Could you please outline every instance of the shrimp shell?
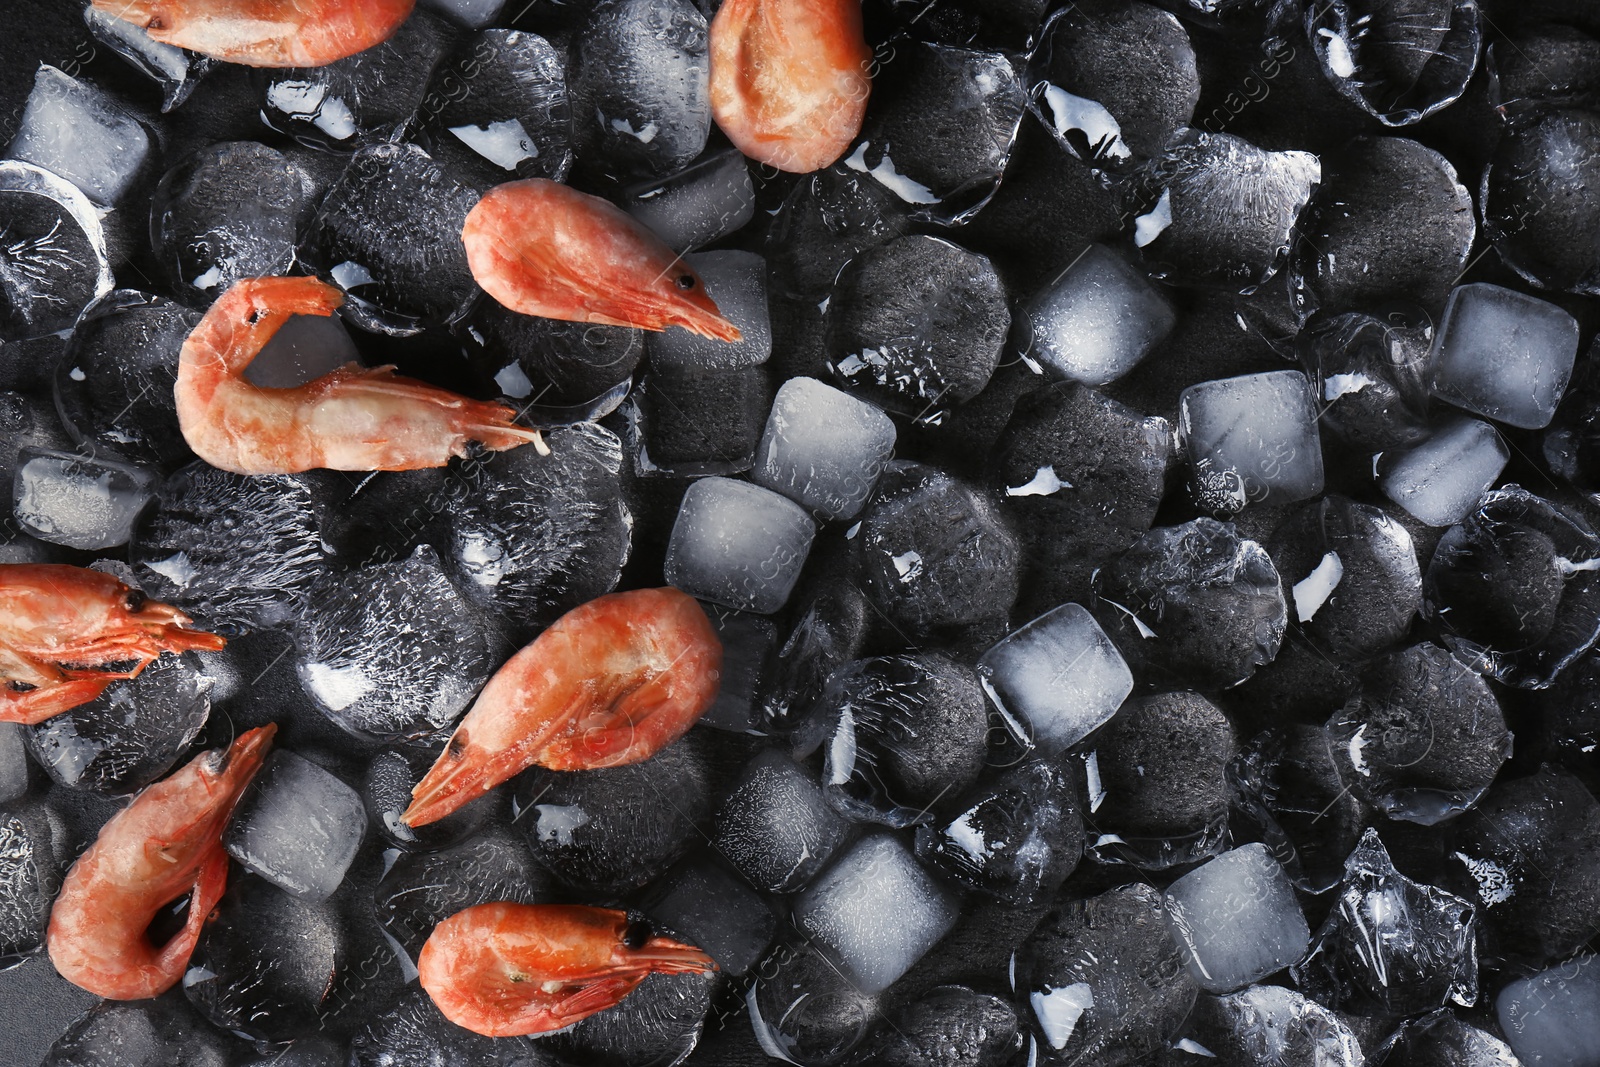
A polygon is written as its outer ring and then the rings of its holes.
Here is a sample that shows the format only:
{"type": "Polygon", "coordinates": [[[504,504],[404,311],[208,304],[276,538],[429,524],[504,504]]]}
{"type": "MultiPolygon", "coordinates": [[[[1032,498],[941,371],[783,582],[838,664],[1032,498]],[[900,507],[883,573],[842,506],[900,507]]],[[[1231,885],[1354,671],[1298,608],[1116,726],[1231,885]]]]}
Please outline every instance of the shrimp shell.
{"type": "Polygon", "coordinates": [[[259,67],[318,67],[358,53],[388,40],[411,13],[416,0],[93,0],[94,8],[145,29],[153,40],[230,62],[259,67]]]}

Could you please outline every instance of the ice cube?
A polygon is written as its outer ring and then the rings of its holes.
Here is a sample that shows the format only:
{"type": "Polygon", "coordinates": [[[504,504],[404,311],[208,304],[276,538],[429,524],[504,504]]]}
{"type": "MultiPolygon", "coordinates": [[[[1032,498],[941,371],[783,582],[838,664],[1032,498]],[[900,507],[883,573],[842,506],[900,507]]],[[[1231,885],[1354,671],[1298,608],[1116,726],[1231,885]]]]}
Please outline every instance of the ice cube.
{"type": "Polygon", "coordinates": [[[243,278],[287,274],[294,263],[298,229],[315,209],[309,175],[281,152],[250,140],[209,145],[167,170],[157,187],[151,207],[151,249],[157,263],[182,299],[199,307],[206,306],[243,278]]]}
{"type": "Polygon", "coordinates": [[[1496,1015],[1511,1047],[1521,1063],[1541,1067],[1590,1067],[1600,1064],[1600,956],[1585,953],[1539,973],[1513,981],[1500,992],[1495,1001],[1496,1015]]]}
{"type": "Polygon", "coordinates": [[[1415,445],[1428,436],[1426,362],[1434,333],[1433,323],[1419,309],[1413,314],[1393,313],[1383,317],[1357,312],[1313,319],[1296,339],[1303,363],[1313,372],[1322,425],[1354,447],[1373,452],[1415,445]]]}
{"type": "Polygon", "coordinates": [[[0,969],[8,969],[22,963],[26,957],[43,947],[53,900],[58,891],[70,857],[71,844],[66,824],[56,810],[46,804],[23,802],[0,811],[0,969]]]}
{"type": "Polygon", "coordinates": [[[758,692],[777,647],[777,630],[771,619],[750,613],[730,611],[715,605],[702,604],[717,633],[723,649],[720,685],[715,702],[701,717],[699,725],[738,732],[756,732],[758,715],[757,702],[758,692]]]}
{"type": "Polygon", "coordinates": [[[180,1065],[184,1067],[224,1067],[232,1061],[235,1048],[206,1024],[181,997],[171,996],[160,999],[130,1002],[104,1001],[79,1019],[56,1041],[40,1067],[125,1067],[129,1065],[180,1065]]]}
{"type": "Polygon", "coordinates": [[[24,531],[47,541],[72,548],[89,550],[108,549],[128,543],[135,527],[155,498],[156,477],[144,468],[105,459],[30,447],[20,450],[14,477],[14,515],[24,531]]]}
{"type": "Polygon", "coordinates": [[[34,758],[54,781],[67,788],[119,795],[131,793],[155,781],[172,768],[206,724],[210,713],[209,684],[195,656],[162,656],[133,679],[114,682],[101,696],[30,727],[27,744],[34,758]]]}
{"type": "Polygon", "coordinates": [[[801,1064],[839,1064],[864,1037],[879,1015],[875,999],[866,994],[814,945],[803,941],[782,946],[772,955],[770,964],[762,965],[746,996],[751,1026],[760,1048],[771,1058],[801,1064]]]}
{"type": "Polygon", "coordinates": [[[742,879],[708,857],[700,856],[684,861],[654,884],[642,908],[652,919],[714,958],[723,972],[742,977],[765,953],[776,932],[777,920],[767,902],[742,879]]]}
{"type": "Polygon", "coordinates": [[[1399,1062],[1427,1067],[1524,1067],[1509,1045],[1487,1031],[1467,1023],[1448,1010],[1440,1010],[1407,1022],[1395,1034],[1391,1057],[1400,1056],[1399,1062]]]}
{"type": "Polygon", "coordinates": [[[655,367],[639,383],[624,414],[629,445],[635,449],[635,465],[640,475],[694,476],[730,474],[750,469],[772,396],[768,368],[756,365],[721,369],[655,367]]]}
{"type": "Polygon", "coordinates": [[[797,581],[815,533],[815,524],[798,505],[774,492],[749,483],[723,478],[707,478],[694,482],[686,492],[672,532],[665,564],[666,581],[692,595],[731,607],[770,614],[782,608],[797,581]]]}
{"type": "Polygon", "coordinates": [[[29,785],[29,763],[27,753],[27,727],[19,723],[0,723],[0,804],[9,804],[27,793],[29,785]]]}
{"type": "Polygon", "coordinates": [[[851,577],[838,573],[816,576],[808,586],[768,674],[764,678],[758,694],[758,719],[761,725],[781,734],[806,728],[815,720],[816,703],[834,669],[861,655],[875,616],[873,607],[851,577]]]}
{"type": "Polygon", "coordinates": [[[1196,499],[1204,509],[1229,515],[1250,503],[1298,501],[1319,494],[1324,486],[1322,451],[1316,424],[1316,407],[1309,380],[1302,372],[1292,370],[1267,372],[1201,383],[1185,389],[1180,399],[1180,435],[1187,448],[1196,499]]]}
{"type": "MultiPolygon", "coordinates": [[[[1538,108],[1499,139],[1483,176],[1481,204],[1483,230],[1503,261],[1524,278],[1541,287],[1592,295],[1600,291],[1600,258],[1592,244],[1580,239],[1595,207],[1592,192],[1596,171],[1595,149],[1600,143],[1600,115],[1586,107],[1538,108]]],[[[1554,79],[1544,73],[1538,77],[1548,86],[1554,79]]]]}
{"type": "Polygon", "coordinates": [[[849,169],[831,168],[803,177],[785,199],[775,215],[765,243],[774,295],[789,296],[814,308],[826,298],[843,265],[861,252],[906,234],[911,227],[903,202],[869,176],[849,169]]]}
{"type": "Polygon", "coordinates": [[[1475,419],[1460,416],[1444,423],[1427,440],[1389,461],[1380,484],[1385,495],[1425,525],[1441,527],[1457,523],[1473,510],[1482,496],[1495,484],[1509,459],[1509,449],[1491,424],[1475,419]]]}
{"type": "Polygon", "coordinates": [[[84,20],[95,39],[106,45],[158,83],[163,91],[163,113],[169,112],[186,101],[212,62],[208,57],[153,40],[145,28],[108,10],[90,6],[83,10],[84,20]]]}
{"type": "MultiPolygon", "coordinates": [[[[547,1039],[557,1064],[680,1064],[694,1051],[703,1030],[717,976],[713,973],[659,974],[650,974],[617,1005],[580,1020],[576,1025],[547,1039]]],[[[533,1061],[514,1061],[505,1067],[540,1067],[549,1062],[541,1048],[533,1061]]]]}
{"type": "Polygon", "coordinates": [[[753,217],[756,201],[755,189],[745,157],[734,148],[710,153],[682,170],[663,179],[642,182],[623,190],[619,202],[633,217],[651,229],[672,248],[681,252],[704,246],[744,227],[753,217]]]}
{"type": "Polygon", "coordinates": [[[424,5],[432,10],[449,17],[469,28],[479,29],[492,23],[499,15],[505,4],[505,0],[423,0],[424,5]]]}
{"type": "Polygon", "coordinates": [[[194,458],[178,424],[174,393],[179,352],[188,335],[199,322],[200,313],[164,298],[130,290],[117,290],[93,305],[80,320],[56,369],[54,385],[57,407],[68,432],[85,449],[168,469],[194,458]]]}
{"type": "Polygon", "coordinates": [[[307,613],[297,633],[295,667],[304,690],[328,718],[357,737],[387,741],[418,738],[452,725],[491,675],[493,663],[484,629],[450,582],[433,547],[424,545],[405,561],[366,567],[330,578],[310,590],[307,613]]]}
{"type": "Polygon", "coordinates": [[[240,864],[286,891],[311,901],[325,900],[338,888],[360,845],[366,827],[366,813],[359,794],[334,775],[287,749],[279,749],[270,756],[236,809],[224,837],[224,847],[240,864]]]}
{"type": "Polygon", "coordinates": [[[412,827],[401,821],[400,816],[411,803],[413,789],[434,763],[433,755],[425,749],[398,746],[378,752],[368,766],[363,785],[363,795],[372,826],[391,844],[405,851],[433,851],[451,846],[478,833],[500,808],[501,794],[492,791],[439,820],[421,827],[412,827]]]}
{"type": "Polygon", "coordinates": [[[0,160],[0,218],[7,220],[4,243],[0,243],[0,341],[22,341],[69,329],[84,309],[114,288],[104,231],[98,209],[77,187],[53,173],[29,163],[0,160]]]}
{"type": "Polygon", "coordinates": [[[1187,1037],[1175,1045],[1175,1049],[1193,1054],[1173,1061],[1180,1063],[1259,1064],[1271,1063],[1315,1065],[1319,1067],[1363,1067],[1367,1062],[1355,1032],[1345,1018],[1297,992],[1277,986],[1257,985],[1226,996],[1200,996],[1185,1030],[1187,1037]]]}
{"type": "Polygon", "coordinates": [[[1006,720],[1007,728],[1048,756],[1059,753],[1084,738],[1112,717],[1133,688],[1133,678],[1123,657],[1087,609],[1077,604],[1064,604],[1016,630],[980,656],[977,667],[981,683],[1006,720]]]}
{"type": "Polygon", "coordinates": [[[960,914],[958,898],[919,866],[912,854],[896,837],[875,832],[857,841],[794,900],[793,916],[796,927],[834,953],[846,974],[868,995],[886,990],[952,928],[960,914]]]}
{"type": "Polygon", "coordinates": [[[1205,991],[1220,994],[1246,986],[1299,960],[1311,939],[1307,922],[1288,877],[1264,845],[1255,842],[1224,853],[1173,882],[1165,896],[1167,921],[1183,950],[1188,968],[1205,991]]]}
{"type": "Polygon", "coordinates": [[[1024,1046],[1023,1035],[1016,1011],[1003,999],[958,985],[944,985],[933,988],[895,1013],[884,1027],[878,1029],[861,1053],[861,1060],[879,1067],[963,1067],[1011,1062],[1024,1046]]]}
{"type": "Polygon", "coordinates": [[[338,316],[292,315],[245,368],[242,376],[255,385],[267,388],[294,388],[360,360],[356,346],[338,316]]]}
{"type": "Polygon", "coordinates": [[[399,1000],[368,1019],[365,1026],[351,1041],[347,1067],[395,1067],[417,1065],[432,1067],[528,1067],[527,1059],[517,1062],[511,1049],[501,1050],[508,1044],[520,1049],[527,1047],[520,1042],[499,1042],[456,1026],[444,1017],[425,991],[418,989],[409,990],[399,1000]]]}
{"type": "Polygon", "coordinates": [[[1432,394],[1465,410],[1521,428],[1542,428],[1550,422],[1570,379],[1579,344],[1579,323],[1563,309],[1545,300],[1491,284],[1479,283],[1458,286],[1451,292],[1430,356],[1432,394]]]}
{"type": "Polygon", "coordinates": [[[1306,13],[1306,34],[1325,76],[1338,92],[1389,126],[1412,125],[1458,100],[1477,68],[1484,21],[1449,0],[1416,3],[1404,11],[1387,9],[1371,10],[1344,0],[1336,0],[1306,13]]]}
{"type": "Polygon", "coordinates": [[[109,207],[125,197],[152,154],[151,134],[101,90],[47,64],[41,64],[18,129],[7,151],[7,158],[33,163],[74,183],[94,202],[109,207]]]}
{"type": "Polygon", "coordinates": [[[732,343],[700,337],[678,327],[649,335],[649,352],[653,367],[680,368],[729,369],[765,363],[772,350],[772,335],[767,306],[765,258],[755,253],[734,250],[684,254],[682,261],[700,276],[706,294],[742,333],[742,340],[732,343]]]}
{"type": "Polygon", "coordinates": [[[1098,387],[1124,376],[1170,333],[1177,319],[1172,306],[1143,273],[1103,245],[1091,244],[1030,299],[1023,309],[1019,345],[1024,357],[1047,367],[1052,373],[1098,387]]]}
{"type": "Polygon", "coordinates": [[[709,92],[708,28],[705,16],[688,0],[603,0],[592,9],[576,34],[572,86],[575,114],[589,127],[584,132],[605,159],[637,173],[667,174],[686,166],[704,150],[711,124],[709,92]]]}
{"type": "Polygon", "coordinates": [[[810,377],[797,377],[785,382],[776,394],[758,450],[752,480],[782,494],[829,520],[854,518],[865,505],[896,445],[896,429],[891,419],[878,408],[810,377]]]}
{"type": "Polygon", "coordinates": [[[773,893],[792,892],[806,885],[829,859],[849,833],[849,824],[826,800],[815,778],[777,748],[766,748],[748,763],[723,801],[715,819],[714,848],[760,890],[773,893]]]}

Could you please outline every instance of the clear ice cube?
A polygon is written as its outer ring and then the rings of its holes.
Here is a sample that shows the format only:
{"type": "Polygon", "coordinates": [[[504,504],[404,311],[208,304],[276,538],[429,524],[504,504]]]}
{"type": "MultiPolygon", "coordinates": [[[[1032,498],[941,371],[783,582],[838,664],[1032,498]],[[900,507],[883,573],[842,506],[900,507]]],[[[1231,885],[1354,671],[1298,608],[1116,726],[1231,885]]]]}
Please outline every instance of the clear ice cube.
{"type": "Polygon", "coordinates": [[[366,826],[366,812],[359,793],[334,775],[287,749],[278,749],[269,758],[241,800],[224,835],[224,847],[240,864],[286,891],[312,901],[326,900],[339,887],[362,841],[366,826]]]}
{"type": "Polygon", "coordinates": [[[0,247],[0,341],[21,341],[67,330],[90,304],[112,291],[114,284],[99,210],[75,185],[49,171],[27,162],[0,160],[0,217],[7,221],[0,247]]]}
{"type": "Polygon", "coordinates": [[[777,649],[777,629],[772,620],[756,614],[730,611],[715,605],[703,604],[723,646],[721,678],[715,703],[700,717],[699,725],[737,732],[756,732],[758,717],[757,696],[770,662],[777,649]]]}
{"type": "Polygon", "coordinates": [[[1052,373],[1093,386],[1102,386],[1127,374],[1173,330],[1177,315],[1169,302],[1141,271],[1101,244],[1088,247],[1028,301],[1022,311],[1020,348],[1024,357],[1048,368],[1052,373]]]}
{"type": "Polygon", "coordinates": [[[1064,751],[1110,719],[1133,688],[1133,677],[1123,657],[1088,610],[1077,604],[1065,604],[1023,626],[986,651],[978,661],[979,680],[1006,720],[1009,729],[1047,755],[1064,751]]]}
{"type": "Polygon", "coordinates": [[[1507,1040],[1521,1063],[1541,1067],[1590,1067],[1600,1064],[1600,956],[1584,954],[1531,976],[1512,981],[1500,992],[1495,1003],[1496,1013],[1507,1040]]]}
{"type": "Polygon", "coordinates": [[[763,749],[746,765],[716,814],[713,847],[756,887],[767,892],[792,892],[807,884],[849,834],[849,824],[827,801],[815,777],[777,748],[763,749]]]}
{"type": "Polygon", "coordinates": [[[1206,509],[1227,515],[1251,503],[1297,501],[1322,492],[1324,479],[1321,445],[1316,423],[1316,407],[1311,385],[1305,374],[1290,369],[1199,383],[1184,390],[1180,400],[1180,434],[1187,447],[1197,501],[1206,509]]]}
{"type": "Polygon", "coordinates": [[[20,451],[13,484],[14,515],[24,531],[47,541],[67,547],[88,550],[108,549],[128,543],[135,527],[155,497],[155,477],[149,470],[111,460],[29,447],[20,451]]]}
{"type": "Polygon", "coordinates": [[[69,180],[99,205],[112,206],[129,192],[153,151],[152,138],[145,128],[101,90],[47,64],[41,64],[16,135],[6,153],[9,158],[32,163],[69,180]]]}
{"type": "Polygon", "coordinates": [[[776,932],[777,920],[767,902],[742,879],[705,856],[683,861],[654,885],[643,908],[650,917],[711,956],[725,973],[742,976],[764,955],[776,932]]]}
{"type": "Polygon", "coordinates": [[[732,343],[701,337],[678,327],[649,335],[648,346],[653,367],[661,368],[731,369],[765,363],[772,351],[772,332],[768,313],[765,258],[755,253],[734,250],[684,254],[682,261],[699,275],[705,291],[725,317],[741,330],[741,340],[732,343]]]}
{"type": "Polygon", "coordinates": [[[826,519],[851,519],[864,507],[896,444],[896,429],[892,420],[879,408],[813,378],[799,376],[784,383],[777,391],[757,453],[752,480],[784,495],[826,519]]]}
{"type": "Polygon", "coordinates": [[[1184,953],[1189,970],[1205,991],[1221,994],[1244,987],[1299,960],[1309,944],[1310,930],[1289,878],[1264,845],[1255,842],[1220,855],[1172,883],[1165,896],[1167,920],[1184,953]]]}
{"type": "Polygon", "coordinates": [[[1509,460],[1509,450],[1493,426],[1480,420],[1460,416],[1445,423],[1421,444],[1391,460],[1382,476],[1381,487],[1385,495],[1425,525],[1440,527],[1460,522],[1499,478],[1509,460]]]}
{"type": "Polygon", "coordinates": [[[1578,352],[1579,324],[1568,312],[1548,301],[1485,282],[1459,286],[1451,292],[1430,355],[1432,394],[1460,408],[1520,428],[1540,428],[1548,425],[1568,384],[1578,352]]]}
{"type": "Polygon", "coordinates": [[[622,193],[620,204],[636,219],[646,225],[675,250],[682,252],[705,246],[747,225],[755,213],[756,193],[745,157],[734,148],[708,154],[672,176],[631,186],[622,193]]]}
{"type": "Polygon", "coordinates": [[[686,492],[672,532],[664,567],[668,583],[692,595],[727,606],[769,614],[781,609],[797,581],[815,534],[815,524],[798,505],[770,490],[745,482],[724,478],[707,478],[694,482],[686,492]]]}
{"type": "Polygon", "coordinates": [[[876,832],[859,840],[794,900],[793,919],[798,928],[833,952],[848,977],[855,981],[864,993],[875,994],[889,987],[953,927],[960,914],[958,898],[924,870],[898,838],[876,832]]]}

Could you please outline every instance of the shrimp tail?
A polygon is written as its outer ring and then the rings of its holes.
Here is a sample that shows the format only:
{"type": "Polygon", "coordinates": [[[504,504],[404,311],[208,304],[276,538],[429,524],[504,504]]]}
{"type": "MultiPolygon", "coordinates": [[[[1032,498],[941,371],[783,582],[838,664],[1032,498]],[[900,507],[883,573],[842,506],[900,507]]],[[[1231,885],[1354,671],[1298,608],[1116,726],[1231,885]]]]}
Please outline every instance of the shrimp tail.
{"type": "Polygon", "coordinates": [[[493,402],[477,401],[416,381],[395,375],[393,365],[374,368],[350,367],[336,373],[338,377],[336,384],[330,386],[344,396],[364,396],[389,400],[398,399],[449,410],[454,430],[493,451],[504,451],[532,443],[541,456],[550,454],[541,431],[515,424],[516,411],[508,406],[493,402]]]}

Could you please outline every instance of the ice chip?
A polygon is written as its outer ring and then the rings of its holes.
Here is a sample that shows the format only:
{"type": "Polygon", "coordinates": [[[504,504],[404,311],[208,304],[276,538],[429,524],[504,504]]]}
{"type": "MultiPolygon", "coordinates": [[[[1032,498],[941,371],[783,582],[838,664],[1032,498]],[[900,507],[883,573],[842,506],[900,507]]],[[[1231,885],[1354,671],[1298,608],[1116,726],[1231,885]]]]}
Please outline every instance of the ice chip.
{"type": "Polygon", "coordinates": [[[135,527],[155,498],[155,477],[149,470],[112,460],[29,447],[20,451],[14,478],[14,515],[24,530],[40,539],[72,548],[89,550],[113,548],[128,543],[135,527]]]}

